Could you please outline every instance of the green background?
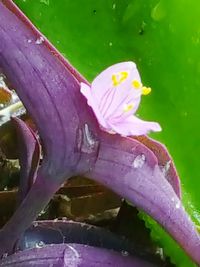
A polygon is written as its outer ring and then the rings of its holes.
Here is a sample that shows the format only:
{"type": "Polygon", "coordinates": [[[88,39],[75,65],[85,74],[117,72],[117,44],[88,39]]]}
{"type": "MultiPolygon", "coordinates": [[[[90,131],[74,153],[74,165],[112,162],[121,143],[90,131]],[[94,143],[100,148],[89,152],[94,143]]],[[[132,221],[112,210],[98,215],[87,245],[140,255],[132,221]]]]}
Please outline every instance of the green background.
{"type": "MultiPolygon", "coordinates": [[[[198,0],[85,0],[14,0],[34,23],[78,70],[90,81],[102,70],[108,66],[121,61],[132,60],[137,63],[144,84],[152,87],[153,91],[149,96],[143,98],[141,106],[138,112],[141,118],[159,122],[164,130],[160,133],[151,135],[166,145],[174,159],[181,179],[184,205],[192,217],[196,224],[200,225],[200,215],[199,211],[200,205],[199,181],[200,177],[199,167],[200,141],[199,135],[200,131],[200,77],[200,4],[198,0]]],[[[180,266],[194,266],[183,253],[154,222],[144,215],[146,222],[152,229],[153,238],[158,240],[172,260],[180,266]]]]}

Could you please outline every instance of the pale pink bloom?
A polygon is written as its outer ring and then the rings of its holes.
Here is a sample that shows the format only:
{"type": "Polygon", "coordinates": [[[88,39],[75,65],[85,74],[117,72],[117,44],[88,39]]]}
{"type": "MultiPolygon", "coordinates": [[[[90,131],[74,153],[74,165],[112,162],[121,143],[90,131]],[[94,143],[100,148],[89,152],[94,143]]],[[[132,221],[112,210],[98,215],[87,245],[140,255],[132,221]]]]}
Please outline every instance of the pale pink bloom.
{"type": "Polygon", "coordinates": [[[124,136],[138,135],[142,135],[146,134],[150,131],[161,131],[161,127],[158,123],[154,122],[143,121],[134,115],[138,108],[141,99],[141,95],[146,95],[150,93],[151,89],[142,85],[139,73],[135,63],[131,62],[122,62],[109,67],[96,77],[90,86],[84,83],[81,83],[81,93],[86,97],[88,104],[93,110],[101,127],[107,132],[118,133],[124,136]]]}

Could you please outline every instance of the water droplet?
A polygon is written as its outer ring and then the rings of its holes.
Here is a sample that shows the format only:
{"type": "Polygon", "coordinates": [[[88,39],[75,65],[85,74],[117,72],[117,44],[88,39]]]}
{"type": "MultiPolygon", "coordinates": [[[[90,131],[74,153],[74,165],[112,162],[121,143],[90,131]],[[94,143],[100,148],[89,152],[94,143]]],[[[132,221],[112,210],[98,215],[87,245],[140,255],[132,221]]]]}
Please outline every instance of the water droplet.
{"type": "Polygon", "coordinates": [[[66,245],[66,249],[64,255],[64,263],[65,265],[63,266],[67,266],[74,267],[79,266],[79,264],[81,261],[79,253],[74,247],[70,245],[66,245]]]}
{"type": "Polygon", "coordinates": [[[46,4],[44,5],[49,5],[49,0],[40,0],[40,2],[46,4]]]}
{"type": "Polygon", "coordinates": [[[146,159],[144,154],[143,154],[136,156],[136,157],[133,162],[133,164],[132,164],[134,168],[142,168],[143,164],[144,166],[145,160],[146,159]]]}
{"type": "Polygon", "coordinates": [[[67,55],[66,54],[62,52],[61,55],[62,53],[63,57],[65,57],[66,59],[67,55]]]}
{"type": "Polygon", "coordinates": [[[164,176],[166,176],[170,168],[171,164],[171,160],[167,161],[166,163],[162,168],[162,172],[164,176]]]}
{"type": "Polygon", "coordinates": [[[84,126],[82,139],[81,150],[82,152],[87,153],[91,153],[95,152],[98,146],[98,142],[95,138],[93,134],[89,128],[88,124],[85,124],[84,126]]]}
{"type": "Polygon", "coordinates": [[[39,242],[35,244],[36,249],[37,248],[41,248],[45,246],[45,243],[43,241],[39,241],[39,242]]]}
{"type": "Polygon", "coordinates": [[[3,191],[4,189],[4,191],[8,191],[8,187],[6,187],[8,186],[4,187],[3,191]]]}
{"type": "Polygon", "coordinates": [[[27,40],[28,43],[32,43],[32,40],[30,39],[27,40]]]}
{"type": "Polygon", "coordinates": [[[4,253],[2,256],[2,259],[4,259],[8,257],[8,253],[4,253]]]}
{"type": "Polygon", "coordinates": [[[114,11],[116,8],[116,3],[113,3],[112,8],[114,11]]]}
{"type": "Polygon", "coordinates": [[[145,30],[145,28],[147,24],[145,21],[142,21],[142,22],[139,29],[139,34],[142,35],[144,34],[145,30]]]}
{"type": "Polygon", "coordinates": [[[164,1],[162,0],[160,0],[156,6],[152,9],[151,16],[155,21],[159,21],[163,19],[166,15],[166,5],[164,1]]]}
{"type": "Polygon", "coordinates": [[[178,201],[175,206],[177,210],[178,209],[179,209],[181,205],[180,201],[178,201]]]}
{"type": "Polygon", "coordinates": [[[109,46],[112,46],[114,44],[111,42],[109,42],[109,46]]]}
{"type": "Polygon", "coordinates": [[[35,42],[35,44],[39,45],[43,43],[45,39],[43,38],[45,37],[41,36],[38,38],[37,39],[35,42]]]}
{"type": "Polygon", "coordinates": [[[192,41],[194,45],[199,45],[200,40],[199,37],[200,36],[192,36],[192,41]]]}
{"type": "Polygon", "coordinates": [[[122,256],[126,256],[125,257],[129,256],[129,252],[127,251],[121,251],[122,256]]]}
{"type": "Polygon", "coordinates": [[[173,203],[175,200],[175,198],[173,197],[171,199],[173,203]]]}
{"type": "Polygon", "coordinates": [[[33,227],[37,227],[38,226],[38,222],[34,222],[32,223],[33,227]]]}
{"type": "Polygon", "coordinates": [[[165,257],[164,258],[164,253],[163,248],[157,248],[156,250],[156,254],[160,256],[163,261],[165,257]]]}
{"type": "Polygon", "coordinates": [[[44,210],[42,210],[39,214],[38,216],[40,217],[40,216],[44,215],[46,211],[44,210]]]}
{"type": "Polygon", "coordinates": [[[84,130],[88,144],[92,146],[94,145],[96,141],[95,140],[92,135],[92,133],[91,133],[89,128],[87,124],[84,125],[84,130]]]}

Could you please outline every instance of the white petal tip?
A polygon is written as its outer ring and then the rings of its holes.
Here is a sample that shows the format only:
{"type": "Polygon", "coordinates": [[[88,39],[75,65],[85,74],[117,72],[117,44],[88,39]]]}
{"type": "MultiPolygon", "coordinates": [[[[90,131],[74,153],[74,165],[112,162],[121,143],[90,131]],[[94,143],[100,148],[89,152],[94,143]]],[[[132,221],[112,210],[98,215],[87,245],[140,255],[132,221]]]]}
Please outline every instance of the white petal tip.
{"type": "Polygon", "coordinates": [[[153,123],[152,128],[153,129],[149,129],[152,131],[157,132],[163,131],[162,130],[161,126],[157,123],[153,123]]]}

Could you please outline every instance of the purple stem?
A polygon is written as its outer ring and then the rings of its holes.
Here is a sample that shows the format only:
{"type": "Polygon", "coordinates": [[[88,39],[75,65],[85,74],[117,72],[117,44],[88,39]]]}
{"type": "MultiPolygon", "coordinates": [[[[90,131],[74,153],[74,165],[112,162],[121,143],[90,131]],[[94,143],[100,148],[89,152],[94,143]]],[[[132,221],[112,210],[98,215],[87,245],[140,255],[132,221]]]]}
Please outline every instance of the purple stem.
{"type": "Polygon", "coordinates": [[[20,170],[20,182],[18,195],[18,199],[19,203],[21,203],[23,199],[24,199],[35,180],[38,168],[40,157],[40,145],[38,140],[33,131],[27,126],[25,122],[24,122],[18,118],[14,118],[12,119],[16,127],[17,133],[18,134],[19,150],[20,156],[19,154],[20,170]]]}
{"type": "Polygon", "coordinates": [[[24,230],[30,226],[30,222],[34,221],[37,216],[40,212],[46,206],[53,195],[59,188],[61,184],[57,180],[50,177],[46,177],[46,171],[43,171],[43,169],[39,169],[38,175],[36,180],[26,197],[14,214],[11,220],[9,220],[7,224],[0,230],[0,255],[3,255],[5,253],[11,253],[16,241],[21,235],[24,231],[24,230]]]}

